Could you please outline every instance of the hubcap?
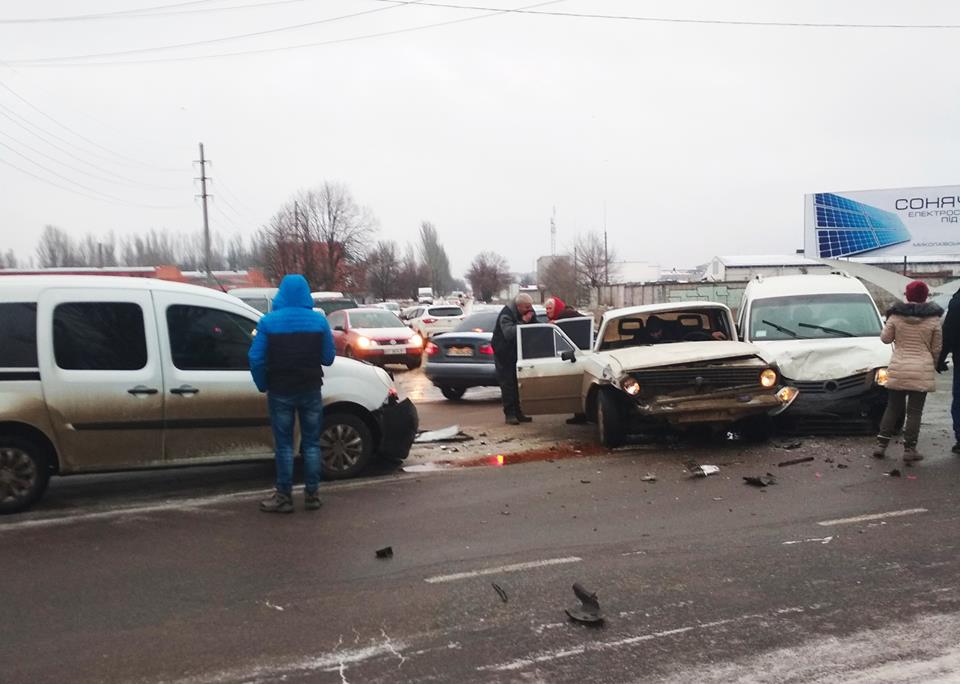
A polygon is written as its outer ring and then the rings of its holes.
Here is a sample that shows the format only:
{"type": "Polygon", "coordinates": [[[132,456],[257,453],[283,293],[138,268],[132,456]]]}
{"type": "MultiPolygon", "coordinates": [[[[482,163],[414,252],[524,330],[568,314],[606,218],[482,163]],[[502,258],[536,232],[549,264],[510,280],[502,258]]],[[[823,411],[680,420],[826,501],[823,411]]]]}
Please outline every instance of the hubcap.
{"type": "Polygon", "coordinates": [[[322,432],[320,439],[320,445],[322,450],[324,465],[328,468],[335,471],[345,471],[355,466],[360,460],[363,454],[363,438],[357,429],[349,425],[343,424],[333,424],[322,432]]]}
{"type": "Polygon", "coordinates": [[[0,447],[0,503],[5,503],[25,498],[35,486],[38,477],[38,473],[36,465],[26,452],[20,449],[12,447],[0,447]]]}

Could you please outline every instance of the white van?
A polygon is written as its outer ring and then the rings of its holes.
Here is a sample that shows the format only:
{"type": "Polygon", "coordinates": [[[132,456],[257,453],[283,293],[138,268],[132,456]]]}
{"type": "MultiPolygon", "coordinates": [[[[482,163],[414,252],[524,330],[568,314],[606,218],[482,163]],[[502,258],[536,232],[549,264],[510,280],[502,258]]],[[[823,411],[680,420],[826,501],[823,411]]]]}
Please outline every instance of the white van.
{"type": "MultiPolygon", "coordinates": [[[[257,391],[248,368],[247,355],[260,313],[231,296],[208,288],[151,279],[90,276],[0,276],[0,453],[0,513],[23,509],[42,496],[50,475],[201,464],[273,457],[273,444],[265,395],[257,391]]],[[[417,412],[410,400],[400,401],[391,379],[383,369],[340,357],[324,371],[324,430],[321,437],[324,478],[337,479],[358,475],[374,457],[405,458],[417,429],[417,412]]]]}
{"type": "Polygon", "coordinates": [[[759,277],[747,284],[738,315],[738,326],[742,338],[769,352],[779,367],[787,383],[801,390],[798,398],[782,416],[784,420],[814,429],[831,431],[855,427],[874,430],[886,404],[886,370],[891,358],[891,347],[881,342],[882,319],[875,303],[863,283],[848,274],[829,274],[759,277]]]}

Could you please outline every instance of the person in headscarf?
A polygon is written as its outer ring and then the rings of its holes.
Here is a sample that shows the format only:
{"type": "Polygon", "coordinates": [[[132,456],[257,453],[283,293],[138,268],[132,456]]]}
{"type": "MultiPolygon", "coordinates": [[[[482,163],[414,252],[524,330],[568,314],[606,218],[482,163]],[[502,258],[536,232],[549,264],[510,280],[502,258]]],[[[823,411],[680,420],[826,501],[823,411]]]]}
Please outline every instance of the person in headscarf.
{"type": "Polygon", "coordinates": [[[887,319],[881,334],[881,340],[887,344],[893,344],[892,358],[888,367],[887,404],[880,426],[877,443],[873,456],[883,458],[895,429],[905,415],[903,461],[908,464],[923,459],[916,449],[922,413],[927,393],[936,390],[935,372],[942,347],[942,335],[940,320],[943,310],[938,304],[926,301],[930,290],[924,282],[917,280],[909,283],[905,290],[906,302],[896,303],[887,313],[887,319]]]}
{"type": "Polygon", "coordinates": [[[560,297],[554,296],[547,299],[544,304],[546,310],[548,321],[553,324],[556,321],[571,318],[583,317],[584,315],[574,308],[569,306],[560,297]]]}

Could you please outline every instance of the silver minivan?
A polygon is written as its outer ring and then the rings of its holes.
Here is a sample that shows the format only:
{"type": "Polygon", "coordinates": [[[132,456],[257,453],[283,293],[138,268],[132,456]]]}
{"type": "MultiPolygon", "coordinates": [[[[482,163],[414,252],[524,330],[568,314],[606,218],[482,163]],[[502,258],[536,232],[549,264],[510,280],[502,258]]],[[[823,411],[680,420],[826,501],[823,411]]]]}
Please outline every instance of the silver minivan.
{"type": "MultiPolygon", "coordinates": [[[[152,279],[93,276],[1,276],[0,281],[0,513],[24,509],[43,495],[50,475],[201,464],[271,457],[273,445],[265,395],[258,392],[250,376],[246,357],[260,314],[232,296],[206,288],[152,279]]],[[[419,422],[412,402],[400,401],[391,379],[382,369],[339,357],[324,373],[325,422],[321,440],[325,478],[334,479],[356,476],[378,455],[401,460],[407,456],[419,422]]]]}

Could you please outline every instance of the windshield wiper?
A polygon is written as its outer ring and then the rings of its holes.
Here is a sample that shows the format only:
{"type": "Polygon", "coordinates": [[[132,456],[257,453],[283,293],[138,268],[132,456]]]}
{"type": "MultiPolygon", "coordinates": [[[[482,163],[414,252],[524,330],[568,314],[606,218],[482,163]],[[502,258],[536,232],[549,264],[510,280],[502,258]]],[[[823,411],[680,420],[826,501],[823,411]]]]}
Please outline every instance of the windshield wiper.
{"type": "Polygon", "coordinates": [[[818,329],[826,332],[849,337],[855,336],[849,332],[837,329],[813,324],[803,323],[802,322],[797,324],[800,327],[815,329],[818,329]]]}
{"type": "Polygon", "coordinates": [[[768,325],[772,327],[780,332],[790,335],[794,338],[798,337],[797,333],[787,328],[777,324],[765,319],[761,319],[761,323],[768,325]]]}

